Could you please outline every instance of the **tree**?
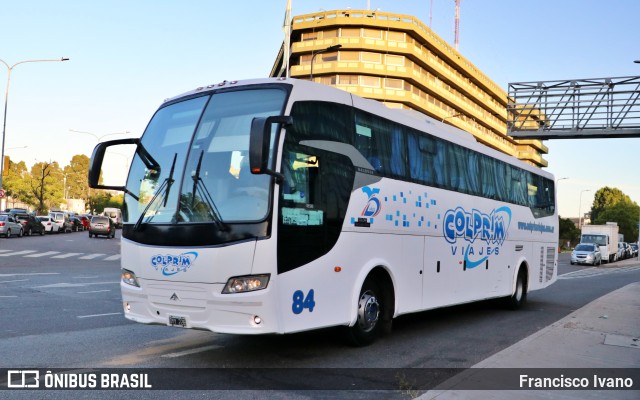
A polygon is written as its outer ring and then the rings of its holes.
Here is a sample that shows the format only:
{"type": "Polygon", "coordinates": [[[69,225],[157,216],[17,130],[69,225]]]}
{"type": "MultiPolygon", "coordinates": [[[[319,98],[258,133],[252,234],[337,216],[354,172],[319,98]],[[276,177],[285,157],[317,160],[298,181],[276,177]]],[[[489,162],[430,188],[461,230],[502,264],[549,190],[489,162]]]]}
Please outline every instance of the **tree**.
{"type": "Polygon", "coordinates": [[[559,218],[559,234],[560,242],[564,244],[564,243],[569,242],[572,244],[578,242],[580,235],[580,230],[576,226],[574,222],[567,218],[559,218]]]}
{"type": "Polygon", "coordinates": [[[608,207],[601,212],[600,213],[595,221],[596,224],[604,224],[607,222],[617,222],[620,234],[624,234],[625,241],[630,242],[636,241],[638,237],[638,223],[640,211],[640,206],[631,202],[619,202],[612,206],[608,207]]]}
{"type": "Polygon", "coordinates": [[[38,214],[46,214],[50,208],[57,208],[63,199],[63,174],[57,162],[53,162],[39,162],[33,165],[30,178],[28,182],[30,193],[33,197],[29,199],[28,203],[36,207],[38,214]]]}
{"type": "Polygon", "coordinates": [[[625,194],[620,190],[616,188],[603,187],[595,193],[594,200],[591,211],[591,220],[595,221],[599,219],[599,214],[607,208],[613,206],[618,203],[623,202],[631,204],[632,202],[628,195],[625,194]]]}
{"type": "Polygon", "coordinates": [[[8,174],[3,181],[3,184],[8,197],[11,197],[14,201],[19,200],[28,204],[32,204],[28,201],[30,197],[32,197],[29,185],[30,177],[27,167],[24,161],[17,163],[11,161],[7,167],[8,174]]]}
{"type": "Polygon", "coordinates": [[[89,157],[85,155],[74,155],[71,160],[69,165],[65,166],[63,170],[66,184],[65,190],[66,194],[66,198],[75,199],[83,199],[86,203],[89,199],[89,190],[87,176],[88,178],[89,161],[89,157]]]}

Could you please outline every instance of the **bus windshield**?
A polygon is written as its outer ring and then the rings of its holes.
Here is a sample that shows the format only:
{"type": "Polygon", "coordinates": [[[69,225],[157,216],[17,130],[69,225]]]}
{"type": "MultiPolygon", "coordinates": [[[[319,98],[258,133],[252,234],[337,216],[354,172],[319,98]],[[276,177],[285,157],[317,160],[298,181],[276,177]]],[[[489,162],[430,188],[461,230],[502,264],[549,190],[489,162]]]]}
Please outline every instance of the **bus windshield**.
{"type": "Polygon", "coordinates": [[[142,144],[160,166],[159,171],[149,170],[138,156],[133,161],[126,186],[135,196],[125,196],[128,223],[147,224],[210,222],[222,227],[224,222],[242,222],[263,220],[268,214],[269,208],[270,178],[266,175],[251,175],[248,165],[249,138],[251,123],[254,118],[281,115],[287,92],[276,88],[253,89],[223,92],[184,100],[161,108],[154,116],[141,139],[142,144]]]}

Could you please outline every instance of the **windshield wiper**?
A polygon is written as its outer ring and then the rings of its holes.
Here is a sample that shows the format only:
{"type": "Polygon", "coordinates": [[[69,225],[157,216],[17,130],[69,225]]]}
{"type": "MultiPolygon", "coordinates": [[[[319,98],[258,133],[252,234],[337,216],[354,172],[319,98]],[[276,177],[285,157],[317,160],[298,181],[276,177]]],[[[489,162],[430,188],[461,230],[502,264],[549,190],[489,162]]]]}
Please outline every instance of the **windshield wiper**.
{"type": "Polygon", "coordinates": [[[206,202],[207,208],[207,213],[209,214],[210,218],[221,231],[226,231],[227,227],[224,223],[218,210],[206,186],[203,182],[200,173],[204,151],[202,149],[195,172],[192,177],[193,181],[192,196],[190,208],[193,210],[195,203],[197,194],[200,194],[199,198],[206,202]]]}
{"type": "MultiPolygon", "coordinates": [[[[177,153],[174,153],[174,156],[172,164],[169,175],[163,182],[158,189],[154,195],[141,214],[133,228],[134,232],[138,231],[142,225],[143,221],[152,205],[155,203],[160,205],[156,201],[160,195],[164,196],[162,203],[163,207],[166,207],[171,187],[174,181],[173,176],[175,168],[177,157],[177,153]]],[[[153,217],[152,215],[147,222],[149,222],[153,217]]],[[[157,206],[154,209],[154,213],[158,208],[157,206]]]]}

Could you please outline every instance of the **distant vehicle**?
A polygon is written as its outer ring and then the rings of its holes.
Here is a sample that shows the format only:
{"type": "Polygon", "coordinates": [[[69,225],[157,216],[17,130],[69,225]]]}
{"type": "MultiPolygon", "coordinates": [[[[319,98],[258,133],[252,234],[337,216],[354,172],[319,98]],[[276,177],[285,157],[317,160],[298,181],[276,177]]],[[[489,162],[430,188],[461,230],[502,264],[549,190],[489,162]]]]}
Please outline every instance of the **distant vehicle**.
{"type": "Polygon", "coordinates": [[[84,230],[89,230],[90,228],[90,220],[92,216],[90,215],[81,215],[77,216],[81,221],[84,227],[84,230]]]}
{"type": "Polygon", "coordinates": [[[94,236],[102,235],[108,238],[115,238],[115,230],[116,230],[114,221],[110,217],[106,216],[93,216],[90,222],[89,236],[90,238],[94,236]]]}
{"type": "Polygon", "coordinates": [[[85,229],[81,219],[75,216],[73,216],[69,219],[72,226],[72,231],[76,232],[80,231],[84,231],[85,229]]]}
{"type": "Polygon", "coordinates": [[[15,219],[22,224],[24,231],[25,236],[30,236],[36,234],[44,235],[45,231],[43,226],[38,219],[34,216],[30,214],[15,214],[15,219]]]}
{"type": "Polygon", "coordinates": [[[55,231],[59,233],[66,233],[72,231],[72,225],[70,221],[69,216],[66,212],[58,211],[49,212],[49,215],[57,226],[59,228],[55,231]]]}
{"type": "Polygon", "coordinates": [[[619,242],[618,244],[617,257],[618,260],[622,260],[625,259],[626,254],[625,253],[625,249],[622,242],[619,242]]]}
{"type": "Polygon", "coordinates": [[[570,264],[583,264],[600,265],[602,261],[602,258],[599,246],[594,243],[581,243],[576,246],[571,255],[571,259],[570,264]]]}
{"type": "Polygon", "coordinates": [[[13,215],[20,213],[23,214],[27,214],[30,212],[26,209],[22,208],[7,208],[9,209],[5,209],[4,213],[10,214],[13,215]]]}
{"type": "Polygon", "coordinates": [[[633,252],[632,257],[637,257],[638,255],[638,244],[636,243],[631,243],[629,244],[633,252]]]}
{"type": "Polygon", "coordinates": [[[14,236],[22,237],[24,231],[22,225],[14,219],[13,215],[9,214],[0,214],[0,236],[3,236],[7,238],[14,236]]]}
{"type": "Polygon", "coordinates": [[[44,229],[46,233],[50,233],[57,232],[58,227],[57,224],[55,224],[50,216],[37,216],[38,219],[44,228],[44,229]]]}
{"type": "Polygon", "coordinates": [[[116,228],[122,228],[123,224],[123,221],[121,209],[117,208],[104,208],[103,215],[106,216],[110,217],[114,222],[116,226],[116,228]]]}
{"type": "Polygon", "coordinates": [[[613,262],[618,260],[618,234],[619,228],[616,223],[607,222],[605,225],[584,225],[582,226],[580,243],[595,243],[599,245],[603,263],[604,262],[613,262]]]}
{"type": "Polygon", "coordinates": [[[623,259],[627,259],[632,257],[633,252],[629,244],[625,242],[623,242],[621,243],[623,250],[622,260],[623,259]]]}

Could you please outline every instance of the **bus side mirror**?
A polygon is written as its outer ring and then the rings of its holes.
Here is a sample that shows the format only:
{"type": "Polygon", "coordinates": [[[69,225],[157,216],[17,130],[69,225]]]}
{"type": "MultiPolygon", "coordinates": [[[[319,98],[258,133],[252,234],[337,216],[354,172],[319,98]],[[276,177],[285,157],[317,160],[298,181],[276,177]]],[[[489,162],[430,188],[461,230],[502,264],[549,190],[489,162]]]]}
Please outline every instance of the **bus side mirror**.
{"type": "Polygon", "coordinates": [[[288,116],[272,116],[270,117],[257,117],[252,120],[251,126],[249,150],[249,161],[250,169],[252,174],[266,174],[274,176],[281,179],[281,174],[277,173],[269,168],[268,163],[270,158],[271,128],[273,124],[278,124],[291,125],[293,121],[292,117],[288,116]]]}
{"type": "Polygon", "coordinates": [[[88,180],[88,184],[90,188],[121,191],[135,196],[124,186],[113,186],[103,185],[99,182],[106,149],[112,146],[136,144],[136,153],[140,158],[148,169],[152,171],[156,174],[159,174],[160,166],[141,144],[140,139],[136,138],[130,138],[128,139],[120,139],[108,141],[97,144],[93,151],[89,164],[88,180]]]}

